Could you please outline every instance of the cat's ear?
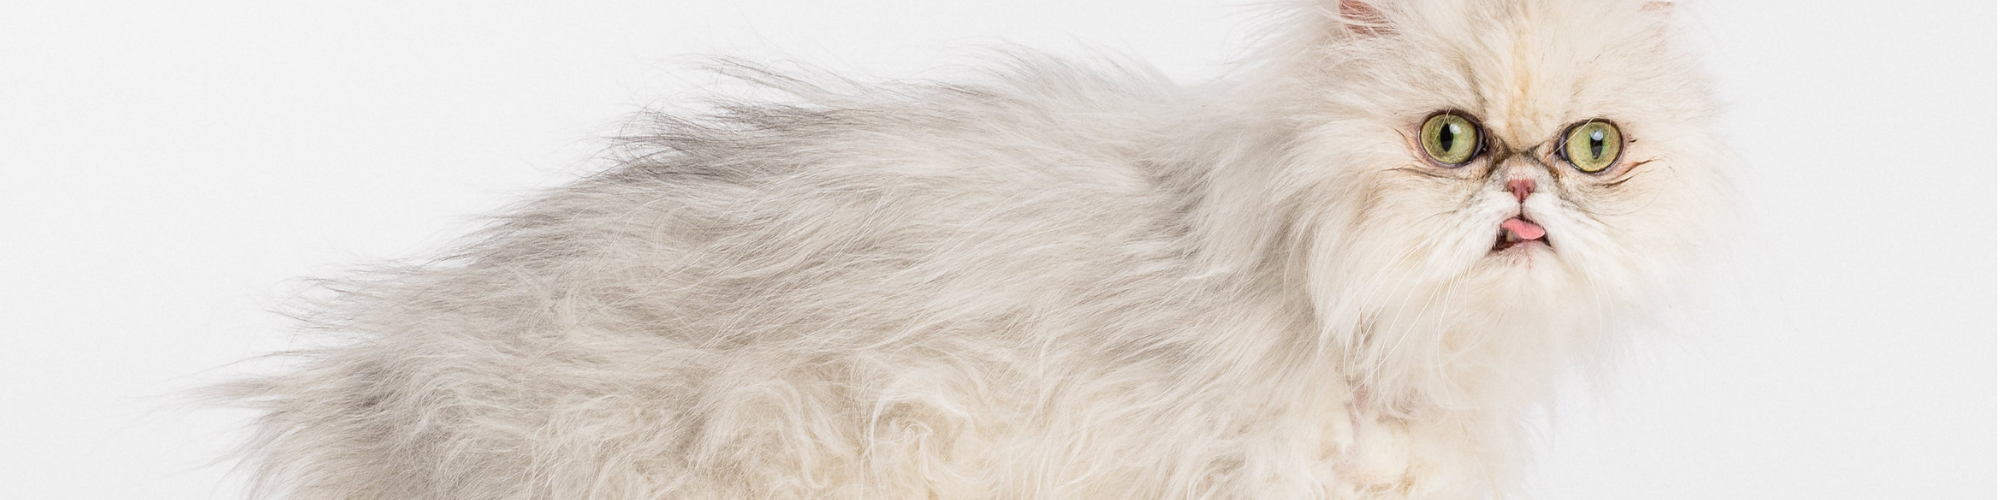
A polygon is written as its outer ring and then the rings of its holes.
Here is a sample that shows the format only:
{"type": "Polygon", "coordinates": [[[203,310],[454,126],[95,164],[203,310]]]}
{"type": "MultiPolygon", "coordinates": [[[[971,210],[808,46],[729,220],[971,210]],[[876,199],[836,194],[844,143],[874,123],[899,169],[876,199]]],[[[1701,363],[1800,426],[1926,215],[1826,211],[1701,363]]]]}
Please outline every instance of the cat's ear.
{"type": "Polygon", "coordinates": [[[1392,34],[1394,31],[1387,18],[1376,4],[1385,0],[1336,0],[1337,6],[1336,18],[1350,35],[1362,37],[1371,37],[1392,34]]]}

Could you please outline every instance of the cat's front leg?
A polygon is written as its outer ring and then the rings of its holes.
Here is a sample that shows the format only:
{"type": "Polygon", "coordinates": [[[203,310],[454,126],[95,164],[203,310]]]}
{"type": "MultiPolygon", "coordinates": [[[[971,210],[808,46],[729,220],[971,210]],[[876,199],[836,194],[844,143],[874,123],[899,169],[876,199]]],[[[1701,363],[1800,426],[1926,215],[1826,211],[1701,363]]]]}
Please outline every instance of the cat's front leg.
{"type": "Polygon", "coordinates": [[[1407,419],[1354,408],[1346,420],[1348,441],[1332,462],[1333,472],[1337,479],[1330,491],[1332,498],[1347,500],[1457,499],[1484,498],[1495,490],[1481,480],[1479,445],[1468,428],[1456,419],[1407,419]]]}
{"type": "Polygon", "coordinates": [[[1408,429],[1401,421],[1353,408],[1344,419],[1333,420],[1343,432],[1335,433],[1343,442],[1337,444],[1338,454],[1333,458],[1331,466],[1333,475],[1332,498],[1345,500],[1405,498],[1415,478],[1411,477],[1411,441],[1408,429]]]}

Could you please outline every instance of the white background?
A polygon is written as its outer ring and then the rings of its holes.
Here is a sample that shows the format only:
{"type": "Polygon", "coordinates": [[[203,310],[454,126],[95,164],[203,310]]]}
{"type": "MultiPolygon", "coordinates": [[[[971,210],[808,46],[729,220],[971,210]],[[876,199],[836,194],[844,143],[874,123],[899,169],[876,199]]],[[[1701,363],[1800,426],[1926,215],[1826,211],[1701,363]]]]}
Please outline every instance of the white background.
{"type": "MultiPolygon", "coordinates": [[[[849,75],[914,76],[967,61],[968,49],[1004,40],[1068,54],[1087,46],[1143,58],[1186,82],[1209,77],[1240,47],[1258,12],[1242,1],[684,0],[653,2],[551,2],[546,6],[385,2],[11,2],[0,17],[0,498],[231,499],[241,488],[219,462],[246,414],[176,407],[176,392],[228,376],[230,362],[289,345],[285,321],[273,313],[304,276],[328,276],[356,263],[424,255],[507,202],[601,166],[590,159],[629,114],[647,105],[687,101],[702,79],[685,71],[688,54],[721,53],[812,62],[849,75]]],[[[1683,310],[1684,327],[1648,343],[1602,395],[1573,398],[1548,436],[1538,491],[1550,499],[1974,499],[1995,497],[1995,5],[1976,1],[1821,2],[1736,0],[1682,9],[1701,18],[1731,113],[1726,124],[1744,155],[1745,234],[1702,307],[1683,310]]]]}

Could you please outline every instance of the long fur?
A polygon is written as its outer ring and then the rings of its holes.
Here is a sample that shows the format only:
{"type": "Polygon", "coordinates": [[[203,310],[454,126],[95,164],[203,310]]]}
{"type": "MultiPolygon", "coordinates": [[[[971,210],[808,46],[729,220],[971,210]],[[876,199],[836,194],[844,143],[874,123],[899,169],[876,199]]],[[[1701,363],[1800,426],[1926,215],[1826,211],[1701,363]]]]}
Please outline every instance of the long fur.
{"type": "Polygon", "coordinates": [[[709,116],[656,116],[619,167],[534,199],[437,261],[335,282],[312,324],[337,342],[301,353],[298,370],[233,386],[235,397],[266,410],[249,452],[258,496],[318,499],[1098,499],[1474,498],[1517,493],[1526,414],[1564,370],[1590,366],[1619,330],[1658,304],[1718,233],[1728,156],[1708,126],[1712,107],[1699,66],[1677,38],[1672,7],[1615,0],[1354,0],[1287,4],[1291,17],[1230,80],[1184,87],[1143,68],[1020,56],[989,76],[955,84],[816,83],[735,63],[720,69],[786,97],[720,104],[709,116]],[[1407,138],[1426,115],[1449,108],[1479,117],[1495,140],[1522,147],[1548,143],[1571,122],[1612,118],[1631,139],[1625,157],[1642,163],[1614,181],[1510,156],[1463,168],[1535,174],[1544,188],[1519,205],[1495,175],[1432,175],[1407,138]],[[1552,252],[1493,254],[1495,228],[1520,205],[1548,230],[1552,252]]]}

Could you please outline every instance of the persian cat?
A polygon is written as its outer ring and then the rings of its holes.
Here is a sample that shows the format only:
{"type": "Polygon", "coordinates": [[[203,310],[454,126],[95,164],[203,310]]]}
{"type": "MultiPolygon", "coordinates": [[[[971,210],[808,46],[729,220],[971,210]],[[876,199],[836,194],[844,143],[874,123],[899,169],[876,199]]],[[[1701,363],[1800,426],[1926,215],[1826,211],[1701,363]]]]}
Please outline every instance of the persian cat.
{"type": "Polygon", "coordinates": [[[993,73],[955,83],[829,84],[736,64],[728,70],[784,97],[724,102],[706,115],[656,115],[616,167],[530,200],[441,259],[334,282],[310,323],[334,342],[299,352],[290,371],[236,385],[234,395],[263,411],[248,451],[256,495],[302,499],[1234,499],[1487,498],[1520,495],[1530,418],[1565,373],[1590,369],[1628,327],[1676,293],[1676,283],[1718,239],[1731,158],[1711,125],[1715,104],[1671,4],[1633,0],[1319,0],[1280,6],[1291,12],[1227,79],[1181,86],[1145,68],[1021,55],[993,73]]]}

